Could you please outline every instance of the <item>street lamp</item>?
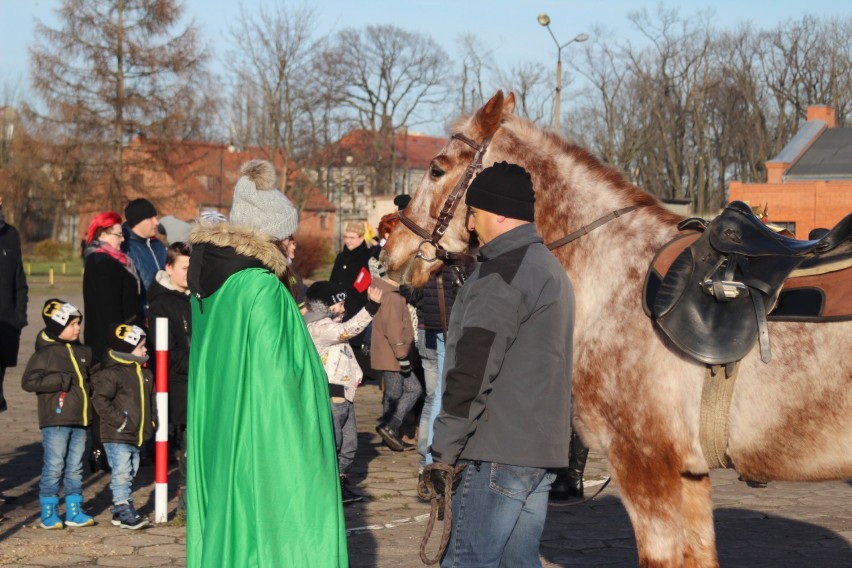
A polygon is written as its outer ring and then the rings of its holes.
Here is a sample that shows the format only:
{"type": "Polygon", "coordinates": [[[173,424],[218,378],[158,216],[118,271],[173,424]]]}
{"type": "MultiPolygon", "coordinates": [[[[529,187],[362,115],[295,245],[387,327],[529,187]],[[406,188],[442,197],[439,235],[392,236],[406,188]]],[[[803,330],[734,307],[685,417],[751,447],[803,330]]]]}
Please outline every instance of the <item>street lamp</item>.
{"type": "Polygon", "coordinates": [[[352,176],[351,168],[355,158],[351,155],[346,155],[344,161],[346,165],[343,167],[338,167],[338,177],[336,185],[337,199],[336,226],[338,249],[342,246],[343,226],[343,191],[342,184],[346,183],[351,186],[352,176]],[[339,180],[340,174],[343,174],[344,180],[339,180]],[[346,171],[340,171],[345,167],[346,171]]]}
{"type": "Polygon", "coordinates": [[[558,51],[556,74],[556,86],[553,121],[553,129],[555,133],[560,134],[560,128],[561,98],[562,80],[562,72],[561,53],[562,49],[575,42],[579,43],[587,41],[589,37],[586,33],[581,33],[569,41],[560,45],[554,34],[549,26],[551,21],[547,14],[541,13],[537,18],[538,23],[547,28],[557,47],[558,51]]]}
{"type": "MultiPolygon", "coordinates": [[[[221,213],[223,209],[223,187],[225,182],[224,175],[224,169],[225,149],[220,147],[220,160],[219,191],[217,209],[221,213]]],[[[233,154],[236,150],[236,148],[232,142],[227,147],[227,153],[233,154]]]]}

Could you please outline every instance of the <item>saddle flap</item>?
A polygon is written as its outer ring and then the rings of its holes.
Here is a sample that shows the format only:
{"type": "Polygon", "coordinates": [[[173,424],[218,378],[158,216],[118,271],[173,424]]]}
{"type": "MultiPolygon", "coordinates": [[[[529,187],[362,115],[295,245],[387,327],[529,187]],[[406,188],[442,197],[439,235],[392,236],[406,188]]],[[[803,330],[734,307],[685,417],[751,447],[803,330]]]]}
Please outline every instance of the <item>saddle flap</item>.
{"type": "Polygon", "coordinates": [[[643,287],[643,309],[647,316],[654,318],[658,311],[665,311],[667,302],[660,301],[660,306],[655,309],[659,290],[664,278],[668,273],[672,265],[681,253],[701,236],[701,232],[693,231],[687,231],[671,240],[658,251],[653,259],[646,275],[643,287]]]}
{"type": "Polygon", "coordinates": [[[703,237],[679,255],[660,284],[653,306],[652,315],[657,325],[674,344],[685,353],[706,364],[713,365],[724,364],[741,359],[751,350],[758,337],[758,327],[752,300],[749,296],[729,298],[723,303],[701,289],[707,275],[718,269],[720,254],[712,250],[707,239],[703,237]]]}

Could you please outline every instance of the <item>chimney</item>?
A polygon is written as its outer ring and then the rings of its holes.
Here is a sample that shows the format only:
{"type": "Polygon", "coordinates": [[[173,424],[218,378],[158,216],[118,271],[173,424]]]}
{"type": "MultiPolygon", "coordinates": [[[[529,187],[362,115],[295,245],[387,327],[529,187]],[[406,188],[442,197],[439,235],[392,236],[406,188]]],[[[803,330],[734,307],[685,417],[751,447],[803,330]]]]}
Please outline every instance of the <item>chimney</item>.
{"type": "Polygon", "coordinates": [[[834,128],[836,123],[835,120],[835,115],[836,111],[833,107],[826,105],[810,105],[807,110],[807,121],[821,120],[821,121],[825,122],[828,128],[834,128]]]}

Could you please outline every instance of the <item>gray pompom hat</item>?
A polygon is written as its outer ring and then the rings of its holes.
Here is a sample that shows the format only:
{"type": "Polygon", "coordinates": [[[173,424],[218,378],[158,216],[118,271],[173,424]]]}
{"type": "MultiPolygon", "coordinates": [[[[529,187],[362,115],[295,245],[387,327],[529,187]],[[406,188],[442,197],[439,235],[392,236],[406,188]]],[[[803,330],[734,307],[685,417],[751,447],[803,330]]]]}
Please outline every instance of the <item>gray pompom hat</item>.
{"type": "Polygon", "coordinates": [[[233,202],[229,218],[232,224],[244,226],[261,231],[279,240],[286,238],[294,234],[298,227],[298,212],[290,200],[275,187],[276,174],[272,163],[257,159],[244,163],[240,170],[241,176],[235,186],[233,202]]]}

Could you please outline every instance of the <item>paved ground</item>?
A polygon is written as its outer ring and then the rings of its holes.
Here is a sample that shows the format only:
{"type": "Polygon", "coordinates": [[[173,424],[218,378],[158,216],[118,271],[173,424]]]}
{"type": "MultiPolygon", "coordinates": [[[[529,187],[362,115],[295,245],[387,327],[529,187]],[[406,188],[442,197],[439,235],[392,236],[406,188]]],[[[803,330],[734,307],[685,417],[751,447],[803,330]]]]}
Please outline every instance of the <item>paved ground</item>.
{"type": "MultiPolygon", "coordinates": [[[[100,473],[86,477],[85,486],[86,505],[98,523],[94,527],[49,531],[38,528],[38,481],[41,465],[41,450],[35,396],[20,390],[21,367],[7,371],[6,388],[10,410],[0,415],[0,489],[19,500],[1,509],[9,519],[0,525],[0,566],[185,566],[185,528],[163,525],[133,532],[110,525],[108,475],[100,473]]],[[[807,567],[812,568],[852,566],[852,488],[848,482],[806,484],[772,483],[765,489],[753,489],[738,481],[732,471],[714,471],[711,476],[715,490],[716,526],[720,560],[723,567],[807,567]]],[[[358,490],[369,498],[346,508],[351,567],[418,567],[420,542],[426,526],[428,505],[417,500],[416,489],[417,453],[399,454],[386,450],[373,430],[380,407],[380,389],[374,384],[367,384],[359,391],[357,407],[360,435],[359,456],[352,474],[358,490]]],[[[551,505],[541,551],[543,566],[636,566],[637,558],[632,532],[616,488],[609,485],[595,501],[577,505],[551,505]]],[[[25,330],[21,353],[22,366],[28,360],[40,321],[39,311],[48,294],[31,295],[30,327],[25,330]]],[[[143,512],[153,518],[153,467],[144,467],[137,479],[135,497],[143,512]]],[[[607,463],[592,452],[587,472],[588,492],[593,492],[606,477],[607,463]]],[[[81,294],[62,294],[64,298],[82,306],[81,294]]]]}

